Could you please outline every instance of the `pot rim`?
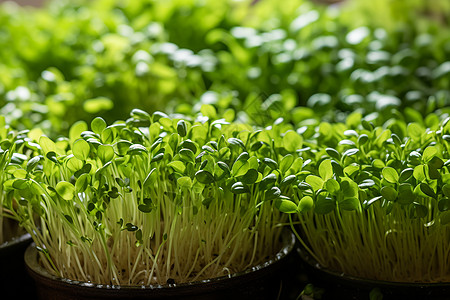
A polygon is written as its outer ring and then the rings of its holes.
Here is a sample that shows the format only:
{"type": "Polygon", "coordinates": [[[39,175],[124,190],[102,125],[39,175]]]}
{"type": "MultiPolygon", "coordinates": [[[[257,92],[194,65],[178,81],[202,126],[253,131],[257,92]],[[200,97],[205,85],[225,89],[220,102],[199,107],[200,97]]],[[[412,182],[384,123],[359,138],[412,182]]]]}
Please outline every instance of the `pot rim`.
{"type": "Polygon", "coordinates": [[[263,277],[278,268],[280,264],[286,261],[288,256],[293,252],[296,241],[294,234],[289,230],[283,230],[282,235],[282,247],[274,257],[262,263],[252,267],[244,271],[218,277],[191,282],[175,284],[127,285],[98,284],[63,278],[51,274],[38,263],[38,252],[36,248],[35,243],[31,243],[27,248],[24,255],[24,259],[27,270],[34,279],[43,282],[48,285],[50,284],[55,285],[61,288],[76,287],[79,289],[83,289],[87,292],[95,292],[97,290],[116,292],[122,290],[137,293],[151,290],[157,293],[167,293],[168,290],[184,293],[189,293],[199,287],[205,288],[218,289],[227,288],[230,283],[242,281],[246,279],[251,280],[263,277]]]}
{"type": "Polygon", "coordinates": [[[367,286],[375,287],[396,288],[403,288],[408,289],[412,287],[421,289],[432,288],[450,288],[450,282],[404,282],[392,281],[380,280],[365,278],[347,274],[331,269],[327,268],[323,266],[315,259],[302,247],[298,246],[296,249],[298,253],[302,260],[306,263],[312,268],[321,272],[325,273],[329,276],[334,278],[338,281],[345,284],[354,283],[358,283],[367,286]]]}
{"type": "Polygon", "coordinates": [[[14,237],[11,239],[0,244],[0,252],[7,249],[11,247],[14,247],[20,245],[24,245],[31,242],[32,238],[30,234],[28,233],[24,233],[24,234],[14,237]]]}

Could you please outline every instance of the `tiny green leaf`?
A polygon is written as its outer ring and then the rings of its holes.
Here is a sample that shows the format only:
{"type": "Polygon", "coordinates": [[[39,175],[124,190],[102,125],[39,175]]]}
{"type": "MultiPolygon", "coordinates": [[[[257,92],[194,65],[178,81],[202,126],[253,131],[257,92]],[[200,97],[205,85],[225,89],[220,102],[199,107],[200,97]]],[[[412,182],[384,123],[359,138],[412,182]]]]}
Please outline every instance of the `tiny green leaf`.
{"type": "Polygon", "coordinates": [[[357,197],[358,193],[358,185],[353,181],[351,179],[345,178],[340,183],[340,187],[342,192],[345,197],[357,197]]]}
{"type": "Polygon", "coordinates": [[[249,169],[242,177],[242,182],[246,184],[252,184],[256,182],[258,178],[258,174],[259,174],[257,170],[255,169],[249,169]]]}
{"type": "Polygon", "coordinates": [[[436,147],[434,146],[428,146],[424,151],[422,157],[424,161],[425,162],[429,162],[436,154],[437,156],[438,151],[436,147]]]}
{"type": "Polygon", "coordinates": [[[249,159],[249,155],[247,151],[246,153],[245,151],[243,152],[238,156],[236,160],[239,161],[239,160],[246,161],[249,159]]]}
{"type": "Polygon", "coordinates": [[[29,185],[29,180],[27,179],[17,179],[13,181],[12,186],[14,188],[20,190],[26,189],[29,185]]]}
{"type": "Polygon", "coordinates": [[[367,134],[361,134],[358,138],[358,145],[360,146],[364,146],[362,145],[366,144],[369,139],[369,138],[367,134]]]}
{"type": "Polygon", "coordinates": [[[428,163],[428,166],[435,169],[440,169],[444,166],[444,162],[439,157],[435,156],[431,158],[428,163]]]}
{"type": "Polygon", "coordinates": [[[69,134],[69,138],[71,143],[72,143],[79,138],[80,138],[81,133],[89,129],[85,121],[77,121],[70,127],[69,134]]]}
{"type": "Polygon", "coordinates": [[[102,111],[106,111],[110,110],[114,107],[114,103],[111,99],[104,97],[95,97],[97,98],[93,98],[85,100],[83,104],[83,108],[87,113],[92,114],[96,114],[102,111]]]}
{"type": "Polygon", "coordinates": [[[287,176],[281,181],[280,186],[282,188],[288,186],[289,186],[296,181],[297,178],[296,175],[289,175],[287,176]]]}
{"type": "Polygon", "coordinates": [[[413,203],[413,205],[414,206],[410,207],[410,216],[413,218],[423,218],[427,216],[428,212],[428,208],[425,206],[418,203],[413,203]]]}
{"type": "Polygon", "coordinates": [[[340,155],[338,151],[333,148],[326,148],[326,153],[332,158],[338,161],[340,160],[340,155]]]}
{"type": "Polygon", "coordinates": [[[362,120],[361,123],[364,129],[369,131],[373,131],[374,127],[372,123],[366,120],[362,120]]]}
{"type": "MultiPolygon", "coordinates": [[[[194,156],[198,149],[196,144],[192,141],[188,139],[184,141],[179,145],[183,148],[191,150],[193,152],[194,156]]],[[[176,142],[175,144],[174,142],[173,148],[176,148],[177,146],[176,142]]],[[[172,137],[176,137],[174,134],[172,137]]],[[[171,145],[172,148],[172,143],[170,143],[171,145]]]]}
{"type": "Polygon", "coordinates": [[[385,163],[381,160],[379,159],[375,159],[374,161],[373,159],[372,165],[374,168],[379,169],[383,169],[385,167],[385,163]]]}
{"type": "Polygon", "coordinates": [[[414,169],[410,168],[409,168],[402,170],[402,172],[400,174],[399,178],[399,182],[404,182],[408,180],[413,175],[414,169]]]}
{"type": "Polygon", "coordinates": [[[326,214],[332,212],[335,208],[336,207],[336,203],[333,199],[326,197],[318,197],[318,198],[315,203],[314,211],[319,214],[326,214]]]}
{"type": "Polygon", "coordinates": [[[323,181],[327,181],[329,179],[333,176],[333,170],[331,162],[332,161],[327,159],[327,160],[322,161],[319,166],[319,174],[323,181]]]}
{"type": "MultiPolygon", "coordinates": [[[[428,175],[430,179],[439,179],[441,175],[440,174],[439,170],[432,166],[428,164],[425,168],[425,170],[427,170],[428,175]]],[[[436,158],[435,156],[434,158],[436,158]]]]}
{"type": "Polygon", "coordinates": [[[118,155],[122,156],[126,155],[129,149],[132,144],[131,142],[125,140],[121,140],[114,144],[114,146],[116,150],[118,155]]]}
{"type": "Polygon", "coordinates": [[[220,168],[221,169],[227,174],[230,174],[231,172],[229,167],[228,164],[224,163],[226,162],[219,161],[218,163],[217,161],[217,164],[220,168]]]}
{"type": "Polygon", "coordinates": [[[153,206],[144,204],[139,204],[138,207],[139,210],[144,213],[149,213],[153,210],[153,206]]]}
{"type": "Polygon", "coordinates": [[[73,224],[73,218],[72,217],[68,215],[64,215],[65,218],[69,223],[73,224]]]}
{"type": "Polygon", "coordinates": [[[265,143],[261,141],[257,141],[251,145],[251,151],[258,151],[264,144],[265,143]]]}
{"type": "Polygon", "coordinates": [[[375,197],[369,200],[365,200],[363,203],[363,204],[366,209],[370,206],[383,198],[383,196],[379,196],[375,197]]]}
{"type": "Polygon", "coordinates": [[[90,177],[89,175],[85,173],[78,177],[77,181],[75,183],[75,189],[77,193],[81,193],[85,191],[86,190],[88,186],[90,181],[90,177]]]}
{"type": "Polygon", "coordinates": [[[181,137],[185,137],[187,134],[187,128],[186,124],[184,120],[179,120],[177,124],[177,131],[178,133],[181,137]]]}
{"type": "Polygon", "coordinates": [[[57,164],[58,163],[57,154],[55,152],[51,151],[49,152],[47,152],[46,157],[48,159],[53,162],[57,164]]]}
{"type": "Polygon", "coordinates": [[[267,190],[266,190],[264,198],[266,202],[267,201],[279,198],[281,194],[281,190],[278,187],[274,186],[267,190]]]}
{"type": "Polygon", "coordinates": [[[31,172],[38,164],[43,157],[40,155],[39,155],[32,158],[27,162],[26,169],[27,172],[31,172]]]}
{"type": "Polygon", "coordinates": [[[250,191],[247,185],[246,185],[241,182],[235,182],[231,187],[231,191],[235,194],[241,194],[250,192],[250,191]]]}
{"type": "Polygon", "coordinates": [[[285,149],[289,152],[294,152],[302,147],[303,141],[303,139],[301,135],[300,135],[296,132],[292,130],[289,130],[284,134],[283,139],[283,144],[285,149]]]}
{"type": "Polygon", "coordinates": [[[63,199],[68,201],[73,199],[73,198],[75,194],[75,187],[70,183],[65,181],[62,181],[58,182],[55,188],[56,191],[58,195],[62,197],[63,199]]]}
{"type": "Polygon", "coordinates": [[[87,163],[83,165],[81,169],[80,169],[74,173],[74,176],[78,178],[79,177],[83,174],[88,173],[91,171],[92,167],[92,165],[88,163],[87,163]]]}
{"type": "Polygon", "coordinates": [[[397,198],[398,194],[396,190],[392,187],[390,186],[383,186],[380,191],[381,194],[386,200],[391,201],[395,201],[397,198]]]}
{"type": "Polygon", "coordinates": [[[236,138],[229,138],[228,141],[229,144],[236,145],[243,149],[244,150],[245,150],[245,146],[243,142],[240,139],[236,138]]]}
{"type": "Polygon", "coordinates": [[[83,163],[82,161],[78,159],[72,154],[71,156],[68,156],[68,161],[67,159],[66,165],[69,170],[73,172],[75,172],[82,168],[84,164],[83,163]]]}
{"type": "Polygon", "coordinates": [[[364,189],[371,188],[369,187],[375,186],[376,182],[375,184],[374,180],[370,179],[366,179],[364,180],[359,184],[358,185],[359,188],[364,189]]]}
{"type": "Polygon", "coordinates": [[[186,168],[185,164],[181,161],[175,160],[176,161],[172,161],[166,165],[170,167],[175,171],[182,174],[185,172],[186,168]]]}
{"type": "Polygon", "coordinates": [[[200,111],[202,114],[202,115],[207,117],[210,119],[215,119],[217,116],[217,112],[214,106],[209,104],[205,104],[201,106],[200,111]]]}
{"type": "Polygon", "coordinates": [[[156,168],[153,168],[147,175],[144,181],[143,186],[144,187],[148,187],[152,185],[157,179],[157,175],[156,168]]]}
{"type": "Polygon", "coordinates": [[[42,135],[39,139],[39,144],[44,152],[44,154],[47,154],[49,152],[56,152],[56,145],[51,139],[44,135],[42,135]]]}
{"type": "Polygon", "coordinates": [[[84,161],[88,158],[90,151],[90,145],[83,139],[79,139],[75,141],[72,147],[72,151],[74,156],[80,160],[84,161]]]}
{"type": "Polygon", "coordinates": [[[137,231],[138,229],[138,227],[137,226],[132,224],[133,223],[127,223],[125,226],[124,230],[126,230],[132,232],[137,231]]]}
{"type": "Polygon", "coordinates": [[[137,241],[137,245],[141,244],[142,242],[142,238],[143,234],[141,229],[140,229],[136,231],[135,236],[137,241]]]}
{"type": "Polygon", "coordinates": [[[259,189],[261,190],[265,190],[269,187],[276,182],[277,178],[277,176],[273,173],[271,173],[262,179],[259,185],[259,189]]]}
{"type": "Polygon", "coordinates": [[[448,184],[444,184],[442,187],[442,191],[445,196],[450,198],[450,184],[446,183],[448,184]]]}
{"type": "Polygon", "coordinates": [[[394,133],[393,134],[392,132],[391,137],[395,145],[399,147],[400,146],[402,145],[402,142],[398,135],[394,133]]]}
{"type": "Polygon", "coordinates": [[[281,171],[283,174],[287,172],[293,163],[294,161],[294,157],[292,154],[288,154],[281,159],[280,166],[279,166],[281,171]]]}
{"type": "Polygon", "coordinates": [[[322,188],[324,183],[323,179],[320,178],[320,177],[313,175],[308,175],[305,180],[306,182],[307,183],[312,187],[315,192],[322,188]]]}
{"type": "Polygon", "coordinates": [[[195,175],[196,179],[200,182],[204,184],[209,184],[214,182],[215,180],[213,175],[209,172],[205,170],[200,170],[195,173],[195,175]]]}
{"type": "Polygon", "coordinates": [[[407,183],[401,183],[398,189],[398,203],[404,205],[408,205],[412,203],[415,199],[415,196],[413,192],[413,188],[411,184],[407,183]]]}
{"type": "Polygon", "coordinates": [[[415,139],[420,139],[420,138],[425,131],[425,129],[417,123],[413,122],[407,125],[407,135],[415,139]]]}
{"type": "Polygon", "coordinates": [[[127,151],[127,155],[138,155],[142,153],[147,153],[148,151],[146,147],[140,144],[134,144],[130,146],[127,151]]]}
{"type": "Polygon", "coordinates": [[[337,162],[333,160],[331,162],[333,170],[334,173],[339,177],[343,177],[344,175],[344,171],[341,165],[337,162]]]}
{"type": "Polygon", "coordinates": [[[420,186],[420,190],[426,195],[432,198],[435,198],[435,200],[437,196],[433,189],[427,184],[425,183],[421,183],[420,186]]]}
{"type": "Polygon", "coordinates": [[[159,152],[161,153],[158,153],[152,157],[151,162],[151,163],[159,161],[163,159],[164,157],[164,152],[159,152]]]}
{"type": "Polygon", "coordinates": [[[298,211],[302,213],[305,212],[309,211],[313,208],[314,204],[312,197],[308,196],[305,196],[301,198],[298,205],[298,211]]]}
{"type": "Polygon", "coordinates": [[[100,117],[97,117],[93,119],[91,123],[91,128],[93,132],[100,135],[104,129],[105,129],[107,125],[104,119],[100,117]]]}
{"type": "MultiPolygon", "coordinates": [[[[150,115],[146,112],[140,109],[138,109],[134,108],[130,113],[131,117],[135,118],[136,119],[150,120],[150,115]]],[[[159,112],[155,112],[155,116],[157,113],[159,112]]],[[[156,119],[155,121],[157,121],[156,119]]]]}
{"type": "Polygon", "coordinates": [[[275,201],[275,205],[281,212],[286,213],[296,213],[297,211],[297,205],[293,202],[289,200],[283,199],[278,199],[275,201]]]}
{"type": "Polygon", "coordinates": [[[243,176],[245,174],[246,174],[250,167],[249,162],[246,160],[238,160],[233,164],[231,172],[235,177],[243,176]]]}
{"type": "Polygon", "coordinates": [[[386,167],[382,169],[382,174],[384,178],[384,179],[391,183],[397,183],[399,179],[399,176],[397,172],[394,168],[390,167],[386,167]]]}
{"type": "Polygon", "coordinates": [[[352,148],[347,150],[343,153],[343,156],[347,156],[349,157],[354,155],[358,153],[359,151],[360,150],[356,148],[352,148]]]}
{"type": "Polygon", "coordinates": [[[278,165],[277,162],[276,162],[272,159],[268,158],[264,158],[263,160],[265,164],[271,168],[273,170],[274,170],[278,169],[278,165]]]}
{"type": "Polygon", "coordinates": [[[177,183],[180,187],[187,188],[191,188],[192,186],[192,181],[190,177],[185,176],[177,179],[177,183]]]}
{"type": "Polygon", "coordinates": [[[354,197],[349,197],[339,202],[339,207],[344,210],[350,211],[355,210],[359,210],[360,204],[358,198],[354,197]]]}
{"type": "Polygon", "coordinates": [[[97,149],[97,154],[100,159],[102,162],[104,164],[112,160],[114,156],[114,150],[112,146],[108,145],[99,145],[97,149]]]}
{"type": "Polygon", "coordinates": [[[332,178],[329,178],[325,183],[325,187],[328,192],[333,195],[336,195],[340,190],[340,186],[339,182],[332,178]]]}
{"type": "Polygon", "coordinates": [[[413,175],[416,180],[420,182],[424,181],[426,179],[425,166],[423,165],[419,165],[414,168],[413,175]]]}

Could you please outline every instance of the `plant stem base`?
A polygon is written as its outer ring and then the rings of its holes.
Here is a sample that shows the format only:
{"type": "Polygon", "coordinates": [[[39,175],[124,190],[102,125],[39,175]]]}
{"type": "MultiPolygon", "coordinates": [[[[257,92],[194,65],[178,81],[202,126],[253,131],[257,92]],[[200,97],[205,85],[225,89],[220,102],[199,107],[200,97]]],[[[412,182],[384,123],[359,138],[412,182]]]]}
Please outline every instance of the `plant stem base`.
{"type": "Polygon", "coordinates": [[[25,262],[31,276],[35,280],[39,299],[45,300],[62,299],[66,300],[139,299],[168,300],[173,299],[194,300],[241,300],[257,299],[262,300],[271,300],[276,299],[284,292],[283,282],[286,278],[284,274],[289,264],[294,248],[295,238],[291,232],[283,236],[283,249],[278,253],[278,258],[257,266],[249,270],[227,277],[216,278],[206,281],[185,284],[141,287],[137,286],[114,286],[96,285],[83,282],[65,280],[52,275],[42,268],[38,261],[38,253],[33,244],[25,252],[25,262]]]}

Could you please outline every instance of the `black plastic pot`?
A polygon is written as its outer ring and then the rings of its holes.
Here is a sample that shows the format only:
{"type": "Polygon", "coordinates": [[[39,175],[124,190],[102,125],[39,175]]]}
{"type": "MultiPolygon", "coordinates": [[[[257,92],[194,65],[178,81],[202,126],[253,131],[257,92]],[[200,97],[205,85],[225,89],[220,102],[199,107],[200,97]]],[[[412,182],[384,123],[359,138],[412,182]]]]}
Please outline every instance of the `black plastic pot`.
{"type": "Polygon", "coordinates": [[[235,300],[244,299],[272,300],[277,298],[280,292],[283,271],[294,248],[295,238],[289,231],[283,234],[283,247],[273,259],[243,272],[227,276],[192,283],[154,286],[116,286],[96,285],[84,282],[73,281],[53,276],[41,267],[38,261],[38,254],[34,245],[30,245],[25,254],[25,262],[30,274],[36,282],[38,297],[43,300],[62,299],[66,300],[77,299],[160,299],[181,299],[185,300],[194,299],[198,300],[207,299],[231,299],[235,300]]]}
{"type": "Polygon", "coordinates": [[[0,282],[2,299],[16,299],[14,297],[22,297],[28,299],[34,299],[36,296],[34,286],[34,282],[28,274],[26,270],[23,257],[26,249],[32,242],[31,236],[28,234],[23,234],[0,245],[0,282]]]}
{"type": "Polygon", "coordinates": [[[336,300],[343,299],[347,300],[352,299],[369,299],[370,293],[377,289],[383,296],[382,300],[397,300],[406,299],[411,300],[418,299],[422,300],[427,299],[439,300],[450,299],[450,283],[412,283],[394,282],[378,280],[372,280],[348,275],[332,270],[323,267],[310,255],[302,248],[298,246],[297,251],[303,262],[305,271],[309,281],[316,287],[324,289],[323,300],[331,299],[336,300]]]}

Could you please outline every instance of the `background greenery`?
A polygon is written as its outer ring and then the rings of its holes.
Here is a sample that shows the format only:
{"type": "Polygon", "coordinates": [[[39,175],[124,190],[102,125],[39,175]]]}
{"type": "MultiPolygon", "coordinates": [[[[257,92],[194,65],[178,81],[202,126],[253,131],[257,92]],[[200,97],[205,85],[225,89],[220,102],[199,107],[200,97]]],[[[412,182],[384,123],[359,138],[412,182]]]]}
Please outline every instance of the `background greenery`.
{"type": "Polygon", "coordinates": [[[200,103],[212,104],[228,119],[236,119],[265,127],[281,116],[296,125],[316,119],[343,121],[349,112],[356,110],[381,123],[400,112],[409,120],[419,120],[419,114],[426,115],[433,111],[448,112],[450,71],[450,39],[449,28],[450,10],[448,1],[401,0],[349,1],[330,6],[303,0],[291,1],[280,6],[275,0],[253,1],[212,1],[208,0],[140,1],[101,0],[97,1],[55,1],[42,8],[22,8],[7,2],[0,7],[0,55],[2,59],[0,66],[0,111],[12,126],[21,129],[40,126],[52,137],[65,132],[76,120],[90,120],[97,115],[109,121],[126,118],[135,106],[150,112],[161,110],[170,113],[192,114],[198,112],[200,103]]]}

